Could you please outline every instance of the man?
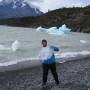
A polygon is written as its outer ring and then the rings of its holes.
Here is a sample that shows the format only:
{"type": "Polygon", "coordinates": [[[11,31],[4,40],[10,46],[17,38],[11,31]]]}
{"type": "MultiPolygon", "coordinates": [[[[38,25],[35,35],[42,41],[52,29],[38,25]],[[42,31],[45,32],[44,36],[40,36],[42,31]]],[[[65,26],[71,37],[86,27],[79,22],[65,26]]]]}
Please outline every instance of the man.
{"type": "Polygon", "coordinates": [[[60,50],[56,47],[52,46],[48,46],[47,44],[47,40],[43,39],[45,40],[42,40],[42,46],[43,46],[40,52],[39,57],[42,61],[43,69],[43,85],[46,85],[48,73],[49,68],[50,69],[52,73],[55,80],[56,84],[59,84],[58,76],[56,70],[56,63],[55,58],[54,51],[58,51],[60,50]]]}

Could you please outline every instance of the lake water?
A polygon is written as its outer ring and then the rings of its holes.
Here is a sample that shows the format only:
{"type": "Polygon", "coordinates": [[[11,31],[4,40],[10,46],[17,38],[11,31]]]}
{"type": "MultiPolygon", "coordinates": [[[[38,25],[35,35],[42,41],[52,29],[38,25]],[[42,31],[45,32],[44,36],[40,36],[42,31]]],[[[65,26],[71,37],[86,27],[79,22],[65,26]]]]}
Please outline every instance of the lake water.
{"type": "Polygon", "coordinates": [[[83,54],[81,55],[90,54],[90,34],[79,33],[71,32],[67,34],[60,36],[52,35],[48,35],[50,34],[44,33],[36,32],[36,30],[31,28],[26,28],[14,27],[4,26],[0,26],[0,66],[12,64],[14,64],[14,62],[18,63],[19,62],[25,60],[23,61],[28,60],[34,60],[36,56],[37,56],[39,52],[41,47],[42,47],[41,44],[41,40],[43,39],[47,39],[48,43],[51,45],[53,45],[59,47],[59,48],[62,53],[60,56],[59,53],[58,52],[56,56],[59,57],[59,56],[62,58],[70,57],[70,56],[72,57],[78,54],[83,54]],[[15,40],[19,40],[18,41],[20,44],[19,48],[17,49],[19,50],[13,51],[12,49],[8,49],[6,48],[11,48],[12,44],[15,40]]]}

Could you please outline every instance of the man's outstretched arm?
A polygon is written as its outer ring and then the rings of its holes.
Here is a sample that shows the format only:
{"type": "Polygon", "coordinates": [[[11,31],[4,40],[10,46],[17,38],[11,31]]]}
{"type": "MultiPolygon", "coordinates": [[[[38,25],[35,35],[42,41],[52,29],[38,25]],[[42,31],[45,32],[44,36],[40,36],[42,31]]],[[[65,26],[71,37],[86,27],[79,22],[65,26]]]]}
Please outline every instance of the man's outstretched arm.
{"type": "Polygon", "coordinates": [[[54,46],[51,46],[52,49],[57,52],[59,51],[59,48],[54,46]]]}

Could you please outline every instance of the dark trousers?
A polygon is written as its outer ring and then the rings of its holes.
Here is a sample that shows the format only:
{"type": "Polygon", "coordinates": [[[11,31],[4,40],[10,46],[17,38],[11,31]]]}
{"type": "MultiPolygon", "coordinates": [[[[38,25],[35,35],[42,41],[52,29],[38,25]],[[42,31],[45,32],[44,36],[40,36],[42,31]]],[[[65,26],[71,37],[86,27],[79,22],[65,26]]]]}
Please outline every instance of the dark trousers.
{"type": "Polygon", "coordinates": [[[58,76],[56,70],[56,63],[52,64],[43,64],[43,84],[46,84],[47,81],[48,71],[50,69],[54,78],[56,82],[56,84],[59,84],[58,76]]]}

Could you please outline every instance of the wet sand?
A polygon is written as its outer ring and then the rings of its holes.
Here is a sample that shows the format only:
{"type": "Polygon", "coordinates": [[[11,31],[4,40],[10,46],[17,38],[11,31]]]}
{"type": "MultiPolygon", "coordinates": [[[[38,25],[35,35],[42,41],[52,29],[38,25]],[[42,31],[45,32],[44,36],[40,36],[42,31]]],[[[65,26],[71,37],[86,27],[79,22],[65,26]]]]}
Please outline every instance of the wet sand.
{"type": "Polygon", "coordinates": [[[77,59],[79,60],[68,61],[63,63],[57,63],[57,70],[60,82],[59,86],[55,85],[55,82],[51,73],[50,71],[48,77],[47,86],[44,88],[42,88],[42,67],[43,66],[39,65],[32,67],[30,67],[22,69],[9,71],[1,72],[0,73],[0,90],[44,90],[42,89],[49,90],[90,90],[90,57],[86,57],[88,58],[77,59]]]}

